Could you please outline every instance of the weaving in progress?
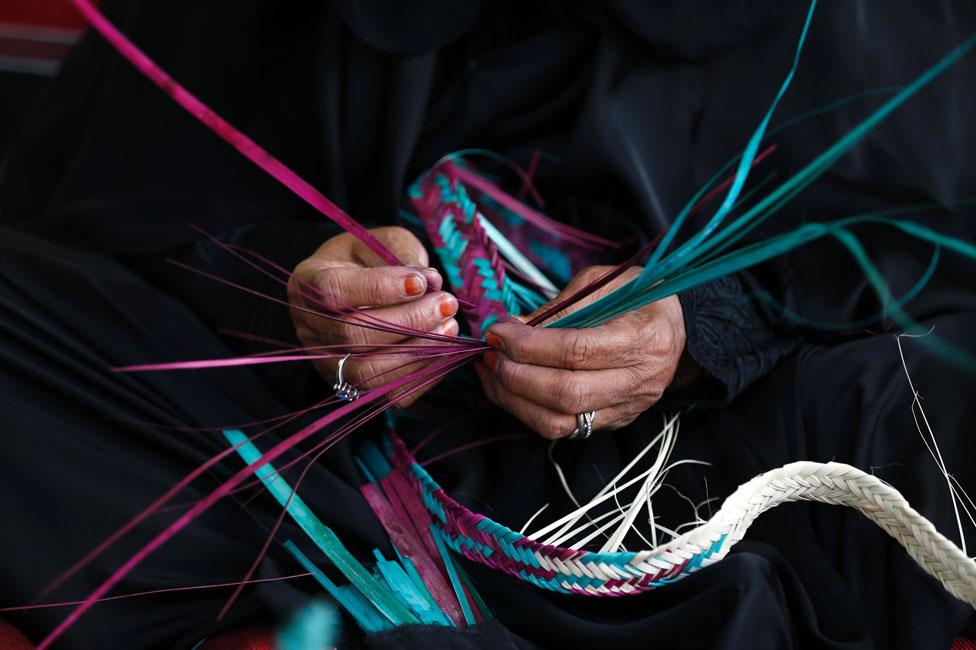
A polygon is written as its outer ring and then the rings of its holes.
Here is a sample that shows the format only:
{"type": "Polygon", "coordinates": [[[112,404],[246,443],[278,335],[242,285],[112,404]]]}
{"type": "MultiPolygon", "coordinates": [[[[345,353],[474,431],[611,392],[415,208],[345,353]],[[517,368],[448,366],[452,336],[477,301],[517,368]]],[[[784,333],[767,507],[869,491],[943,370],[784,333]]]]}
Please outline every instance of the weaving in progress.
{"type": "Polygon", "coordinates": [[[28,116],[0,165],[0,421],[4,426],[0,616],[30,648],[517,648],[646,646],[669,648],[957,648],[976,632],[976,561],[966,543],[976,525],[971,478],[976,446],[967,430],[976,407],[976,10],[967,3],[649,3],[308,2],[71,2],[90,27],[28,116]]]}

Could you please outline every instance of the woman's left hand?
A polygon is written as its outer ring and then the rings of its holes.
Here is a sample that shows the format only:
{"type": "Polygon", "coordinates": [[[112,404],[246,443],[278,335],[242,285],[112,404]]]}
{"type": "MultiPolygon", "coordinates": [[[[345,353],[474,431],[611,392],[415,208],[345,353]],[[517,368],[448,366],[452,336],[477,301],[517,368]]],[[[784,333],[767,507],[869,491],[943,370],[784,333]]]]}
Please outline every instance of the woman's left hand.
{"type": "MultiPolygon", "coordinates": [[[[476,366],[488,398],[512,413],[544,438],[555,439],[567,436],[577,427],[576,415],[594,410],[593,429],[618,429],[630,423],[660,399],[675,377],[685,344],[685,331],[681,304],[676,296],[671,296],[619,316],[597,327],[578,329],[531,327],[522,324],[533,316],[504,320],[492,326],[486,336],[486,342],[498,350],[488,351],[476,366]]],[[[557,302],[612,270],[608,267],[588,267],[580,272],[553,302],[557,302]]],[[[551,317],[551,321],[594,301],[638,275],[642,268],[633,267],[607,286],[584,299],[565,312],[551,317]]]]}

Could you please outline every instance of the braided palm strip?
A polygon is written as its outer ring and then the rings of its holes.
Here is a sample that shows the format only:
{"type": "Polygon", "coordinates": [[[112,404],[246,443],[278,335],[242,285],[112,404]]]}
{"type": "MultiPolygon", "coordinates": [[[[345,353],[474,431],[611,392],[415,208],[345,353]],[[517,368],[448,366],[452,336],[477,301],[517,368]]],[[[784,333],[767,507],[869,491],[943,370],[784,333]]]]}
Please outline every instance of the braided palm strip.
{"type": "Polygon", "coordinates": [[[397,468],[412,477],[434,519],[434,530],[448,546],[472,560],[506,572],[544,588],[562,592],[604,596],[633,594],[663,586],[724,558],[760,514],[780,504],[796,501],[813,501],[850,507],[867,516],[901,544],[916,563],[958,598],[976,608],[976,563],[909,505],[899,492],[876,477],[847,464],[798,461],[759,475],[737,489],[708,522],[654,549],[636,552],[596,553],[541,544],[458,504],[416,463],[399,440],[393,439],[393,458],[397,468]]]}
{"type": "Polygon", "coordinates": [[[459,180],[450,178],[436,167],[412,188],[411,197],[446,272],[452,288],[465,306],[464,311],[473,335],[479,337],[495,320],[520,313],[518,305],[497,250],[480,224],[481,215],[477,205],[459,180]]]}

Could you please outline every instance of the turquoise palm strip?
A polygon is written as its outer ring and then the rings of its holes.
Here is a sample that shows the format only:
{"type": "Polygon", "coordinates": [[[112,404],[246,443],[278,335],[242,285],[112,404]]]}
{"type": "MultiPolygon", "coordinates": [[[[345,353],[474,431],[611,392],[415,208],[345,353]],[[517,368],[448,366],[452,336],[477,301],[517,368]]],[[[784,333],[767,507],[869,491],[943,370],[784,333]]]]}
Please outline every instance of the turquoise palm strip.
{"type": "MultiPolygon", "coordinates": [[[[776,108],[789,87],[795,74],[816,6],[816,0],[811,0],[800,37],[796,46],[792,65],[765,115],[747,143],[735,175],[734,180],[717,212],[703,229],[671,255],[660,272],[663,273],[679,264],[684,257],[694,251],[702,241],[709,237],[731,211],[747,179],[765,132],[776,108]]],[[[681,225],[688,215],[688,211],[683,211],[661,242],[648,262],[648,269],[655,266],[671,243],[681,225]]]]}
{"type": "Polygon", "coordinates": [[[363,631],[370,633],[374,633],[392,629],[391,623],[383,618],[371,603],[354,597],[359,594],[353,589],[340,587],[333,582],[290,540],[286,540],[283,545],[303,567],[306,571],[310,572],[319,583],[353,618],[363,631]]]}
{"type": "MultiPolygon", "coordinates": [[[[382,615],[394,625],[417,623],[417,618],[385,587],[370,574],[342,544],[337,535],[317,518],[302,500],[276,471],[269,462],[257,468],[255,473],[267,489],[286,510],[296,523],[347,578],[379,611],[382,615]]],[[[248,465],[256,464],[263,454],[240,430],[223,430],[224,436],[248,465]]]]}
{"type": "MultiPolygon", "coordinates": [[[[688,255],[683,268],[669,278],[659,275],[659,269],[648,266],[642,276],[607,296],[550,325],[558,327],[584,327],[598,324],[624,312],[731,272],[754,265],[795,248],[826,233],[827,224],[807,224],[786,235],[772,238],[756,245],[748,246],[691,269],[688,264],[728,240],[723,250],[740,238],[736,233],[744,229],[754,220],[766,219],[811,182],[898,106],[920,90],[976,45],[976,36],[972,36],[876,110],[839,141],[802,170],[747,212],[688,255]],[[729,269],[721,273],[714,272],[721,268],[729,269]]],[[[972,257],[973,246],[964,241],[938,233],[909,222],[899,223],[874,218],[876,222],[887,223],[917,237],[937,243],[947,249],[972,257]]],[[[850,221],[838,222],[849,225],[850,221]]]]}
{"type": "Polygon", "coordinates": [[[460,604],[466,623],[470,626],[477,625],[474,616],[455,567],[453,559],[445,547],[440,535],[438,533],[436,525],[431,524],[431,532],[438,550],[445,565],[451,585],[460,604]]]}
{"type": "MultiPolygon", "coordinates": [[[[765,302],[773,307],[789,320],[803,326],[822,331],[837,331],[841,332],[864,328],[876,323],[887,316],[892,309],[888,306],[875,314],[858,320],[841,322],[812,319],[804,316],[780,303],[770,293],[763,290],[756,290],[752,294],[730,297],[730,299],[748,301],[754,297],[765,302]]],[[[897,308],[902,308],[915,298],[927,285],[934,275],[941,257],[942,248],[936,244],[928,266],[918,281],[893,304],[897,308]]]]}
{"type": "Polygon", "coordinates": [[[306,650],[310,648],[332,648],[339,639],[339,618],[335,609],[328,603],[320,601],[313,601],[303,608],[276,634],[275,650],[306,650]]]}

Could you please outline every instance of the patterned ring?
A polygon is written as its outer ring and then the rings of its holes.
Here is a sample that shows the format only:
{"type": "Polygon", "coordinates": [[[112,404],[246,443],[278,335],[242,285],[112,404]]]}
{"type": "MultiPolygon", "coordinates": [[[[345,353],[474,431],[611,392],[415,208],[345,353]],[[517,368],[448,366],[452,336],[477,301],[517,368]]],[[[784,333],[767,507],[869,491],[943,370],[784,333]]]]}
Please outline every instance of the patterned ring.
{"type": "Polygon", "coordinates": [[[576,428],[571,432],[567,438],[569,440],[587,440],[592,434],[593,428],[593,424],[595,417],[595,411],[591,411],[585,413],[577,414],[576,419],[576,428]]]}
{"type": "Polygon", "coordinates": [[[359,389],[345,381],[343,377],[343,367],[350,355],[348,354],[340,360],[337,369],[337,378],[333,388],[336,392],[337,398],[343,401],[347,401],[352,402],[359,398],[360,394],[359,389]]]}

